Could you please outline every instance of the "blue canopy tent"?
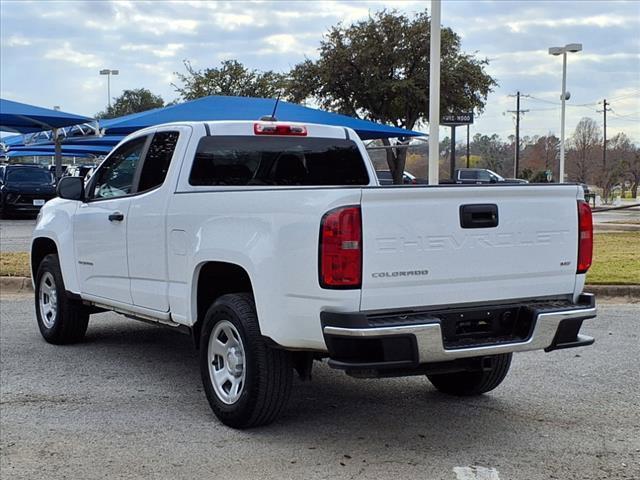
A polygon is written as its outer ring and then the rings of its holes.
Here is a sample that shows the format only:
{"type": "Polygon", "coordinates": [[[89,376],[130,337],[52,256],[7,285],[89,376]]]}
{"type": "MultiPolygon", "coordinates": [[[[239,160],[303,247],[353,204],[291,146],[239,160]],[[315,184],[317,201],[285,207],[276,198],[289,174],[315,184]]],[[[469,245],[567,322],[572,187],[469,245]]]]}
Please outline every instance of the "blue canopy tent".
{"type": "Polygon", "coordinates": [[[76,145],[80,146],[85,145],[108,146],[112,147],[118,144],[126,136],[122,135],[106,135],[104,136],[97,136],[77,137],[73,137],[65,139],[62,143],[63,148],[68,145],[76,145]]]}
{"type": "MultiPolygon", "coordinates": [[[[106,155],[111,151],[112,146],[108,145],[63,145],[61,147],[61,154],[65,156],[73,156],[77,154],[83,154],[106,155]]],[[[30,145],[18,147],[12,147],[8,153],[25,151],[40,152],[49,152],[52,156],[55,152],[55,146],[50,144],[49,145],[35,144],[34,145],[30,145]]]]}
{"type": "Polygon", "coordinates": [[[0,143],[7,147],[24,145],[25,140],[25,136],[23,135],[9,135],[11,136],[7,136],[0,138],[0,143]]]}
{"type": "Polygon", "coordinates": [[[51,130],[63,127],[93,121],[93,119],[87,117],[50,109],[25,104],[4,99],[0,99],[0,131],[5,131],[21,133],[32,133],[51,129],[51,130]]]}
{"type": "Polygon", "coordinates": [[[44,108],[8,100],[4,99],[0,99],[0,131],[8,131],[20,133],[32,133],[50,129],[53,133],[55,156],[55,163],[56,179],[62,175],[60,144],[58,133],[59,128],[93,121],[91,118],[51,109],[44,108]]]}
{"type": "MultiPolygon", "coordinates": [[[[99,122],[101,128],[109,135],[124,135],[146,127],[171,122],[185,121],[228,120],[258,120],[262,117],[271,115],[274,109],[276,99],[222,96],[208,96],[188,102],[114,119],[99,122]]],[[[280,101],[278,104],[275,116],[278,120],[332,125],[353,128],[362,139],[371,139],[418,136],[424,136],[423,133],[380,124],[375,122],[350,117],[280,101]]]]}
{"type": "MultiPolygon", "coordinates": [[[[54,156],[55,152],[51,150],[50,151],[24,150],[12,150],[3,154],[9,158],[28,157],[47,157],[54,156]]],[[[74,157],[91,157],[95,154],[78,152],[74,153],[69,153],[63,152],[61,156],[74,157]]]]}

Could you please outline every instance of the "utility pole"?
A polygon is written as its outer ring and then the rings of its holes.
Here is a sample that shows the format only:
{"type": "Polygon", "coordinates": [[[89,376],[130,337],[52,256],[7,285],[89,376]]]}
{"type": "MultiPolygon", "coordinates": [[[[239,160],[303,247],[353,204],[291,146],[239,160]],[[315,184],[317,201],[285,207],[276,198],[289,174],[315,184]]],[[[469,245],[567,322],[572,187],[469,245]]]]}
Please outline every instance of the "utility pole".
{"type": "Polygon", "coordinates": [[[599,113],[603,113],[603,159],[602,161],[603,169],[606,169],[606,163],[607,141],[607,112],[611,110],[609,107],[610,103],[609,104],[605,98],[603,101],[603,110],[597,112],[599,113]]]}
{"type": "Polygon", "coordinates": [[[514,178],[517,178],[518,174],[519,166],[520,134],[519,136],[520,120],[520,116],[524,114],[530,110],[520,110],[520,97],[529,97],[529,95],[521,95],[519,90],[516,95],[509,95],[509,97],[516,97],[516,110],[510,110],[507,112],[515,114],[516,118],[516,132],[515,147],[514,170],[514,178]]]}

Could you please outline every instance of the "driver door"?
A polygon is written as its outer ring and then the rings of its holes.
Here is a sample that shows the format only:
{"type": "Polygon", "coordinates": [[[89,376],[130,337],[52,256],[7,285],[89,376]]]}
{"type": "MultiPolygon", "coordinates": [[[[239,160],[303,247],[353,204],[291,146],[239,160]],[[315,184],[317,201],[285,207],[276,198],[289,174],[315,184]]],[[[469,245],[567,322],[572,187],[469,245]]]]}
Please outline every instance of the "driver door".
{"type": "Polygon", "coordinates": [[[74,219],[74,234],[78,276],[83,297],[94,297],[115,303],[132,304],[127,254],[127,225],[131,196],[135,194],[139,175],[139,167],[148,146],[149,135],[145,135],[130,140],[119,147],[103,162],[90,181],[87,187],[87,200],[79,206],[74,219]]]}

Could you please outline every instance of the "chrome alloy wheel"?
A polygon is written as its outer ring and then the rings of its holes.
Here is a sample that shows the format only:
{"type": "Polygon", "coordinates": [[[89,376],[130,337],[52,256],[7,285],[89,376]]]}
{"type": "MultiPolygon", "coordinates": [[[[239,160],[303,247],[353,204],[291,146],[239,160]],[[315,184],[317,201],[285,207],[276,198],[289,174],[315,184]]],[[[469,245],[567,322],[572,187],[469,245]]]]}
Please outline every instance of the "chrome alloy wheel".
{"type": "Polygon", "coordinates": [[[39,304],[40,314],[44,325],[48,330],[54,326],[56,320],[58,307],[57,296],[57,291],[53,274],[47,271],[42,276],[40,280],[39,299],[39,304]]]}
{"type": "Polygon", "coordinates": [[[244,388],[246,370],[245,363],[245,353],[241,337],[235,326],[227,320],[221,320],[215,326],[209,338],[208,349],[209,374],[217,397],[226,404],[234,404],[240,397],[244,388]]]}

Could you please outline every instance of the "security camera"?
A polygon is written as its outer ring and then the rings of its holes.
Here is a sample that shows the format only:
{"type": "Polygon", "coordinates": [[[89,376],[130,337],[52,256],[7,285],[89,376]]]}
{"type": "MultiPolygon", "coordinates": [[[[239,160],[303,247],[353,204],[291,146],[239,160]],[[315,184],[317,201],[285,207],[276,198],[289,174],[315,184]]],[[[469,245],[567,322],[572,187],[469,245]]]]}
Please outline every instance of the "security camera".
{"type": "MultiPolygon", "coordinates": [[[[571,95],[569,91],[566,91],[565,94],[564,98],[565,101],[570,99],[571,95]]],[[[560,96],[560,100],[564,99],[562,98],[562,93],[560,96]]]]}

